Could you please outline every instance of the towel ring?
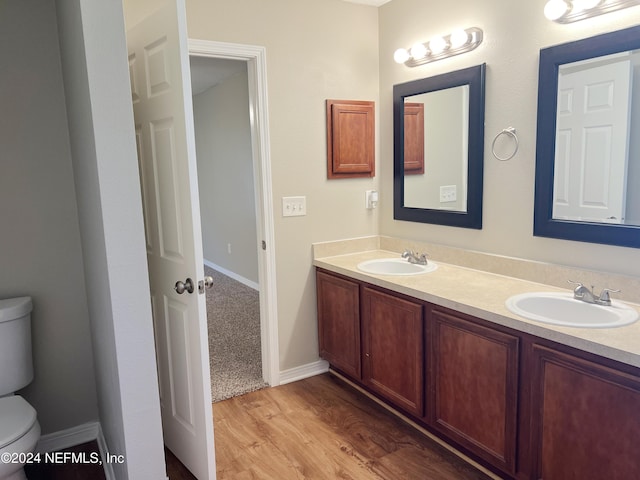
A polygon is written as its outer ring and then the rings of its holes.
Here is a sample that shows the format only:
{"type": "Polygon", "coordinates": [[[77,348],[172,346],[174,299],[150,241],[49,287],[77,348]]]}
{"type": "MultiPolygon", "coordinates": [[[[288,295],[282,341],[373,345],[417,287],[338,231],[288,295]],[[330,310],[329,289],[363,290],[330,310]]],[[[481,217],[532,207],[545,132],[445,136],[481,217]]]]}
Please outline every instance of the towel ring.
{"type": "Polygon", "coordinates": [[[516,134],[516,129],[513,127],[507,127],[498,133],[494,138],[492,144],[492,153],[497,160],[502,161],[507,161],[511,159],[515,156],[518,151],[519,146],[519,142],[518,138],[516,134]],[[495,149],[495,145],[498,138],[504,134],[512,137],[515,142],[515,147],[512,153],[505,157],[501,157],[496,153],[495,149]]]}

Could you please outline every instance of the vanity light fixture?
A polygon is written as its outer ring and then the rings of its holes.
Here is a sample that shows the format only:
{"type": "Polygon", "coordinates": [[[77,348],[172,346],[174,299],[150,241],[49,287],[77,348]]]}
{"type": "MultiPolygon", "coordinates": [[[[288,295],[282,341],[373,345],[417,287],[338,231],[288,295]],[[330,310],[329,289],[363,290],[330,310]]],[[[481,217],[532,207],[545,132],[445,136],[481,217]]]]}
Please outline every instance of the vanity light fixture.
{"type": "Polygon", "coordinates": [[[549,0],[544,7],[544,14],[547,19],[560,23],[570,23],[633,6],[640,5],[640,0],[549,0]]]}
{"type": "Polygon", "coordinates": [[[434,37],[426,43],[415,43],[409,50],[402,48],[395,51],[394,55],[394,59],[397,63],[404,64],[409,67],[414,67],[470,51],[478,47],[483,39],[483,31],[475,27],[458,30],[446,36],[442,36],[434,37]]]}

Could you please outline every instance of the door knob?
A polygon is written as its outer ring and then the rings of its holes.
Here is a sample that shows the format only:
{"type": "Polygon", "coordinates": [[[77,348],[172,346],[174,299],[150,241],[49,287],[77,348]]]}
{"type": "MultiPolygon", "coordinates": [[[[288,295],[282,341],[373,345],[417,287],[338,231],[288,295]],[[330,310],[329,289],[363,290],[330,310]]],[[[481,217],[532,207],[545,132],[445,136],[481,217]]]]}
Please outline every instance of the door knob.
{"type": "Polygon", "coordinates": [[[179,281],[175,283],[174,289],[178,294],[182,294],[186,291],[190,294],[194,292],[194,284],[191,278],[186,278],[185,282],[179,281]]]}
{"type": "Polygon", "coordinates": [[[213,278],[210,276],[206,276],[203,278],[205,279],[198,282],[198,289],[200,294],[204,293],[205,289],[210,288],[213,286],[213,278]]]}

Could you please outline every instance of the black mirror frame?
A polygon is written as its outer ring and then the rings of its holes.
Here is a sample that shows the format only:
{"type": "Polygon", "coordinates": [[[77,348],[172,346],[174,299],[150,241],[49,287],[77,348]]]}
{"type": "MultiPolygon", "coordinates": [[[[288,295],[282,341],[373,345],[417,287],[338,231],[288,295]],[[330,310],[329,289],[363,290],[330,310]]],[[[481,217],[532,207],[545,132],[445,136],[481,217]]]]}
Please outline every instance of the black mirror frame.
{"type": "Polygon", "coordinates": [[[630,50],[640,49],[640,26],[637,26],[618,31],[546,48],[540,51],[539,70],[535,187],[534,222],[534,235],[545,237],[638,248],[640,247],[640,226],[562,220],[553,218],[553,201],[558,75],[560,65],[630,50]]]}
{"type": "Polygon", "coordinates": [[[485,82],[486,63],[476,66],[427,78],[394,85],[393,90],[394,130],[394,219],[476,229],[482,229],[483,173],[484,148],[485,82]],[[405,97],[456,87],[469,85],[469,118],[468,147],[467,212],[409,207],[404,205],[404,101],[405,97]]]}

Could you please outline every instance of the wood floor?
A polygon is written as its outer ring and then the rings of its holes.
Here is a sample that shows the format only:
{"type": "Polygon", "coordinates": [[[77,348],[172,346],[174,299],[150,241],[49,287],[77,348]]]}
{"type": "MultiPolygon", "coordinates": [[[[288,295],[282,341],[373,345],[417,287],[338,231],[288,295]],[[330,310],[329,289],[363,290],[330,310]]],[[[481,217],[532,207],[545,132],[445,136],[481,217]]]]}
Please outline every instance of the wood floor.
{"type": "Polygon", "coordinates": [[[485,479],[489,478],[442,447],[392,415],[376,403],[329,374],[325,374],[283,386],[263,390],[214,404],[213,408],[218,480],[264,480],[323,479],[430,480],[485,479]]]}
{"type": "MultiPolygon", "coordinates": [[[[466,463],[438,444],[403,422],[373,401],[329,374],[325,374],[275,388],[269,388],[213,404],[217,471],[217,480],[333,480],[337,479],[362,480],[489,480],[487,476],[466,463]]],[[[100,468],[84,465],[49,465],[31,468],[27,473],[29,480],[97,480],[106,478],[100,468]]],[[[169,451],[165,451],[169,480],[196,480],[191,474],[169,451]]],[[[97,451],[97,444],[93,443],[75,447],[72,451],[97,451]]]]}

